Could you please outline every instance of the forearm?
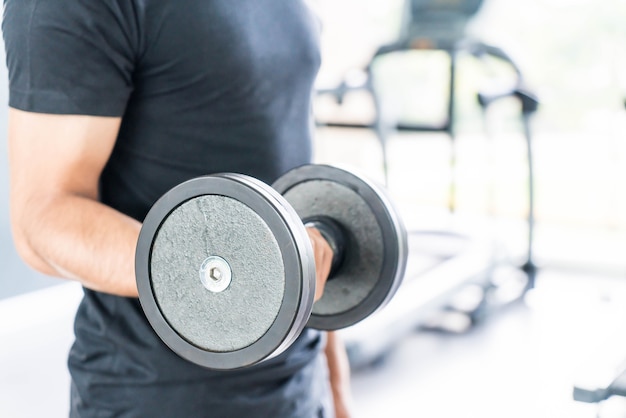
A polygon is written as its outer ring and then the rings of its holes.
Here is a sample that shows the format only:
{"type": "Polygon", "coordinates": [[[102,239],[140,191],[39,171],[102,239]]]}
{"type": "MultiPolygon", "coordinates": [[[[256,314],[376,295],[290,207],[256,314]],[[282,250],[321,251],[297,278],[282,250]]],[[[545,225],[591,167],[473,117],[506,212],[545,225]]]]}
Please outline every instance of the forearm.
{"type": "Polygon", "coordinates": [[[141,224],[135,220],[90,198],[71,194],[62,194],[36,200],[28,205],[22,205],[19,214],[15,209],[12,215],[17,248],[30,265],[46,274],[79,281],[86,287],[91,289],[122,296],[137,296],[134,268],[135,248],[141,224]]]}
{"type": "Polygon", "coordinates": [[[328,365],[330,382],[335,406],[335,410],[337,418],[350,417],[351,392],[350,385],[350,371],[348,359],[344,344],[339,335],[335,332],[327,332],[327,344],[325,350],[328,365]]]}

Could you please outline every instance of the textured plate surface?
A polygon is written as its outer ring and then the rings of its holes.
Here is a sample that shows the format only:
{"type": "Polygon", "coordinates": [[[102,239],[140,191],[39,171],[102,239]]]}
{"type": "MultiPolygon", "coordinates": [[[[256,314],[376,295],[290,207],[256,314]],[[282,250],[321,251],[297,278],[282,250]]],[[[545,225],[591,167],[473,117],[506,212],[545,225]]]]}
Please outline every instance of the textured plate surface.
{"type": "Polygon", "coordinates": [[[303,219],[321,215],[330,217],[342,226],[346,236],[346,249],[341,267],[326,284],[323,296],[313,307],[313,313],[317,315],[335,315],[343,313],[359,305],[372,292],[380,277],[384,254],[382,233],[375,215],[360,195],[353,190],[336,182],[325,180],[311,180],[299,183],[287,191],[284,196],[303,219]]]}
{"type": "Polygon", "coordinates": [[[338,329],[355,324],[387,304],[402,282],[406,265],[407,249],[406,231],[395,209],[383,190],[359,176],[339,168],[321,165],[307,165],[292,170],[277,180],[273,186],[294,208],[302,219],[318,216],[329,216],[339,223],[346,232],[347,241],[343,263],[332,279],[327,282],[323,296],[314,306],[308,326],[323,329],[338,329]]]}
{"type": "Polygon", "coordinates": [[[304,228],[297,216],[277,193],[268,186],[247,176],[236,174],[220,174],[193,179],[171,189],[153,206],[144,221],[137,246],[136,275],[140,302],[148,320],[161,339],[180,356],[197,364],[214,369],[233,369],[247,366],[279,354],[295,340],[304,326],[311,309],[314,286],[309,282],[314,270],[310,244],[304,228]],[[201,282],[199,272],[205,260],[212,256],[222,257],[232,269],[231,282],[224,291],[210,292],[201,282]]]}
{"type": "Polygon", "coordinates": [[[285,277],[280,249],[269,226],[249,207],[234,199],[216,195],[205,195],[188,200],[169,214],[162,224],[154,240],[150,268],[153,291],[158,305],[166,320],[183,338],[196,346],[209,351],[223,352],[239,350],[252,344],[265,334],[276,318],[283,298],[285,277]],[[199,273],[203,261],[212,256],[220,256],[230,265],[232,277],[230,285],[220,293],[207,290],[201,281],[199,273]]]}

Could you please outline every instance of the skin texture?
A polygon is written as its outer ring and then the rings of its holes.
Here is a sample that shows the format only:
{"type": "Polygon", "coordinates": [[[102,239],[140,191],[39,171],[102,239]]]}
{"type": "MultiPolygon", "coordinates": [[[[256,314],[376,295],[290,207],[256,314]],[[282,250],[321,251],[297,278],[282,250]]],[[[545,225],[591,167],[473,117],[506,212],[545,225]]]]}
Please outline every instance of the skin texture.
{"type": "MultiPolygon", "coordinates": [[[[54,115],[26,112],[15,109],[9,109],[9,133],[10,203],[12,230],[17,251],[27,264],[46,275],[78,281],[87,288],[120,296],[137,297],[134,267],[135,249],[141,226],[139,222],[103,204],[98,201],[98,183],[100,175],[112,152],[122,118],[73,115],[54,115]]],[[[329,333],[326,353],[338,418],[347,417],[349,376],[345,349],[333,333],[329,333]]],[[[331,266],[332,252],[328,244],[317,230],[309,228],[308,232],[315,255],[316,269],[316,300],[320,298],[331,266]]]]}
{"type": "MultiPolygon", "coordinates": [[[[9,152],[11,183],[10,193],[12,226],[15,243],[21,256],[29,265],[45,274],[79,281],[87,288],[121,296],[137,296],[134,269],[135,248],[141,224],[135,220],[97,201],[98,179],[112,151],[121,119],[89,116],[37,114],[11,109],[9,119],[9,152]]],[[[316,300],[321,297],[332,260],[332,251],[317,229],[307,228],[315,255],[316,269],[316,300]]]]}
{"type": "Polygon", "coordinates": [[[325,352],[327,359],[329,371],[329,377],[334,401],[335,411],[335,418],[349,418],[351,415],[350,411],[352,402],[350,383],[350,373],[349,364],[344,344],[337,332],[327,332],[327,342],[325,352]]]}
{"type": "Polygon", "coordinates": [[[9,122],[10,209],[14,241],[18,252],[29,265],[45,274],[79,281],[87,288],[122,296],[137,296],[134,272],[134,249],[141,225],[133,219],[98,202],[98,182],[100,174],[112,151],[120,124],[121,119],[88,116],[36,114],[9,109],[9,122]]]}

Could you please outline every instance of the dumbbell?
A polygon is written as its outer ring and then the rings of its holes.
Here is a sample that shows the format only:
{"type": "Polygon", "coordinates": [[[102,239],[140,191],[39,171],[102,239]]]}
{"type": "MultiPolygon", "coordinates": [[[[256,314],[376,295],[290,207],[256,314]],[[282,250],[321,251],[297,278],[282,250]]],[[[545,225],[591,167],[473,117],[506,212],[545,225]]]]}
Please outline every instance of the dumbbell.
{"type": "Polygon", "coordinates": [[[364,178],[346,170],[324,165],[305,165],[288,172],[270,186],[252,177],[234,173],[222,173],[195,178],[176,186],[160,198],[149,211],[143,223],[136,250],[136,277],[140,303],[149,322],[159,337],[179,356],[204,367],[220,370],[235,369],[253,365],[278,355],[291,345],[306,326],[324,330],[337,330],[357,323],[387,304],[402,282],[407,258],[406,229],[384,190],[364,178]],[[314,256],[305,226],[315,226],[333,249],[333,265],[321,299],[313,303],[316,282],[314,256]]]}

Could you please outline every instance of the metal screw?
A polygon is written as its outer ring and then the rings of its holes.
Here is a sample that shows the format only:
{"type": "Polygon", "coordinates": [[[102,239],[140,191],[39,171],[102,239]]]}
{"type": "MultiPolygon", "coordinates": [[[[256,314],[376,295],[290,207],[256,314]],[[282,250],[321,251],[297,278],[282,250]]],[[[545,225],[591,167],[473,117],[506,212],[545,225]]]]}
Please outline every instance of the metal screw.
{"type": "Polygon", "coordinates": [[[219,268],[215,267],[212,267],[210,270],[209,274],[210,278],[216,281],[220,280],[222,276],[222,274],[219,268]]]}
{"type": "Polygon", "coordinates": [[[203,286],[208,290],[214,293],[222,292],[228,288],[232,279],[232,273],[230,265],[222,257],[216,256],[210,256],[204,260],[199,270],[199,276],[203,286]]]}

